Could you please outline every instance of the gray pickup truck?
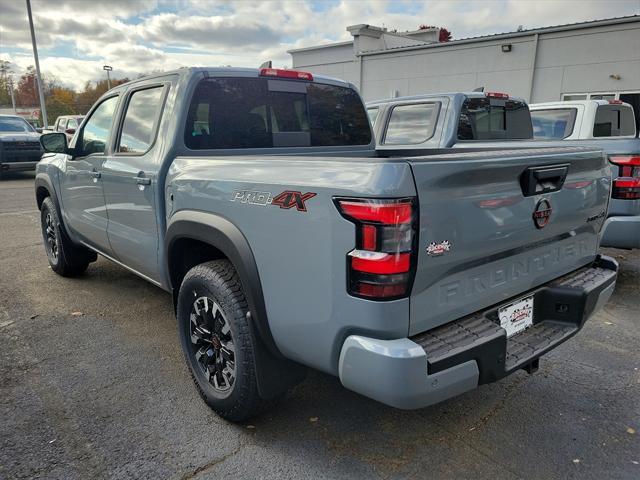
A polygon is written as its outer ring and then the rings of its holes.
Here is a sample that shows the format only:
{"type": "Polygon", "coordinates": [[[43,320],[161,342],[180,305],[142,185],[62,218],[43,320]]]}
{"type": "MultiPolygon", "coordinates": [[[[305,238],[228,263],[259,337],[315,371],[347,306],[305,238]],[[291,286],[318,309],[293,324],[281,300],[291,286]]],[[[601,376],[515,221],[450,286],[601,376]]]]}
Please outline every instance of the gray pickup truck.
{"type": "Polygon", "coordinates": [[[630,105],[619,100],[583,100],[542,103],[530,105],[531,118],[534,128],[534,138],[543,142],[536,145],[575,145],[602,149],[608,157],[611,165],[613,183],[612,198],[608,210],[608,218],[603,228],[601,246],[631,249],[640,247],[640,140],[638,136],[633,109],[630,105]]]}
{"type": "Polygon", "coordinates": [[[532,105],[530,111],[523,99],[496,92],[430,94],[384,100],[368,103],[367,110],[373,125],[380,150],[402,150],[411,155],[415,149],[485,148],[530,148],[576,146],[602,150],[609,158],[613,187],[605,224],[601,232],[601,246],[630,249],[640,247],[640,139],[636,138],[635,120],[630,105],[617,101],[599,100],[532,105]]]}
{"type": "Polygon", "coordinates": [[[302,379],[307,366],[337,375],[345,387],[397,408],[423,408],[519,370],[535,371],[541,356],[578,332],[588,318],[608,300],[615,286],[617,263],[596,253],[611,186],[608,163],[599,150],[577,148],[527,150],[422,152],[412,157],[401,151],[377,152],[364,106],[355,88],[347,83],[287,69],[184,69],[137,80],[108,91],[89,112],[69,146],[63,133],[44,134],[41,141],[48,153],[37,166],[35,190],[45,248],[52,271],[64,276],[79,275],[101,254],[173,295],[181,345],[192,377],[203,399],[223,417],[237,422],[254,415],[302,379]]]}

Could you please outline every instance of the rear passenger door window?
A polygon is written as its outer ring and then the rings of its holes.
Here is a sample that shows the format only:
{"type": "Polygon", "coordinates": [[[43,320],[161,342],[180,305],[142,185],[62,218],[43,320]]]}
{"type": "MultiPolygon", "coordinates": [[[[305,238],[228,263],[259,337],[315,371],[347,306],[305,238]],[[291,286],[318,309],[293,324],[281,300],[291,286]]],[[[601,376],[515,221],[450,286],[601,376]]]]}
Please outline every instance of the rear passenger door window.
{"type": "Polygon", "coordinates": [[[398,105],[393,108],[390,115],[383,141],[384,145],[405,145],[420,144],[430,139],[434,133],[440,106],[439,102],[434,103],[427,103],[404,105],[398,105]]]}
{"type": "Polygon", "coordinates": [[[149,150],[154,141],[161,110],[164,88],[163,86],[156,87],[135,91],[131,95],[124,116],[120,137],[116,151],[122,153],[137,155],[143,154],[149,150]]]}

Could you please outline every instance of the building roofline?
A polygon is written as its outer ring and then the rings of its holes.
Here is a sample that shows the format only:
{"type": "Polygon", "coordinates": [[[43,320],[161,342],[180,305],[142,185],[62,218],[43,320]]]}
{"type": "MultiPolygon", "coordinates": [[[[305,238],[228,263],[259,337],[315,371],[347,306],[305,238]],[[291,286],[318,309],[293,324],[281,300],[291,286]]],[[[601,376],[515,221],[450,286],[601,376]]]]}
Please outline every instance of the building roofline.
{"type": "MultiPolygon", "coordinates": [[[[385,49],[360,52],[356,54],[357,56],[364,55],[372,55],[386,53],[392,51],[404,51],[428,48],[437,48],[455,45],[462,45],[479,42],[501,40],[531,36],[537,34],[542,34],[560,32],[605,26],[640,22],[640,15],[631,15],[627,16],[596,20],[536,28],[520,31],[499,33],[487,35],[458,39],[447,42],[437,43],[417,43],[414,45],[389,48],[385,49]]],[[[335,43],[288,50],[287,53],[296,53],[304,51],[318,50],[351,44],[353,44],[353,40],[344,42],[335,43]]]]}
{"type": "Polygon", "coordinates": [[[538,34],[543,34],[561,32],[606,26],[640,22],[640,15],[629,16],[583,22],[552,26],[512,32],[501,33],[455,40],[439,43],[433,43],[425,45],[420,45],[389,48],[383,50],[367,51],[361,52],[356,55],[372,55],[394,51],[394,52],[401,51],[414,50],[424,48],[435,48],[444,47],[452,45],[461,45],[470,44],[478,42],[491,41],[525,37],[538,34]]]}
{"type": "Polygon", "coordinates": [[[318,50],[323,49],[337,47],[341,46],[352,45],[354,41],[350,40],[350,41],[337,42],[333,43],[319,45],[287,50],[286,52],[290,54],[295,53],[306,51],[318,50]]]}

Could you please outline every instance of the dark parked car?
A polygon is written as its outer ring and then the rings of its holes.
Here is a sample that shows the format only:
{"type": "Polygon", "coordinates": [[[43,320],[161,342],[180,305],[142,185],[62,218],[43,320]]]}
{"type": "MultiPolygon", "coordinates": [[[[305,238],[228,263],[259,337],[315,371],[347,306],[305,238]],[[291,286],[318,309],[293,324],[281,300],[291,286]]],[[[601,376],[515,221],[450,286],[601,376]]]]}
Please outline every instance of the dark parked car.
{"type": "Polygon", "coordinates": [[[19,116],[9,115],[0,115],[0,176],[4,172],[8,171],[33,170],[40,159],[42,155],[43,151],[39,141],[40,134],[26,121],[19,116]]]}

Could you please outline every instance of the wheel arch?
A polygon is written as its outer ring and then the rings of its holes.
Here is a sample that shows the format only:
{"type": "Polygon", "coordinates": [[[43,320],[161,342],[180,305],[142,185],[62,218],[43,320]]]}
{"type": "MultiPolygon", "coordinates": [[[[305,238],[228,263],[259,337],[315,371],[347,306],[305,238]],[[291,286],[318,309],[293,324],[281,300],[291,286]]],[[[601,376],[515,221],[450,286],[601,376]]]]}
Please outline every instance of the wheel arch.
{"type": "Polygon", "coordinates": [[[35,178],[34,184],[37,209],[41,210],[43,202],[46,198],[50,197],[55,207],[62,230],[66,236],[70,236],[64,223],[60,205],[55,188],[53,187],[53,183],[50,177],[43,173],[38,173],[35,178]]]}
{"type": "Polygon", "coordinates": [[[41,174],[37,174],[34,182],[36,198],[36,203],[39,210],[40,210],[44,201],[46,197],[51,197],[58,210],[59,208],[56,194],[51,181],[47,175],[41,174]]]}
{"type": "Polygon", "coordinates": [[[183,210],[174,214],[169,221],[165,239],[166,265],[171,289],[175,300],[183,277],[186,273],[186,266],[181,264],[184,257],[184,246],[202,245],[206,245],[208,255],[203,255],[201,260],[227,259],[232,263],[240,278],[249,307],[250,315],[249,323],[256,346],[256,362],[258,377],[258,387],[263,398],[273,398],[304,378],[306,368],[283,357],[276,344],[270,329],[257,265],[248,241],[237,226],[227,219],[218,215],[199,211],[183,210]]]}
{"type": "Polygon", "coordinates": [[[174,292],[179,290],[180,284],[186,272],[181,264],[184,252],[180,245],[190,245],[194,241],[208,246],[210,255],[206,260],[214,260],[220,258],[226,258],[233,264],[240,277],[250,309],[252,321],[261,338],[273,353],[280,354],[274,341],[269,328],[263,294],[256,262],[248,242],[237,226],[230,221],[220,216],[204,212],[183,210],[174,214],[168,224],[165,242],[167,257],[167,267],[171,288],[174,292]]]}

